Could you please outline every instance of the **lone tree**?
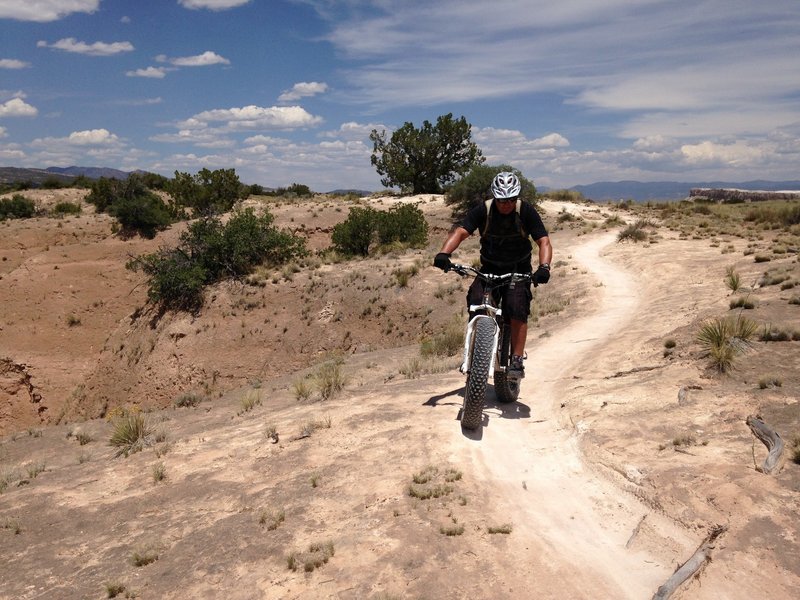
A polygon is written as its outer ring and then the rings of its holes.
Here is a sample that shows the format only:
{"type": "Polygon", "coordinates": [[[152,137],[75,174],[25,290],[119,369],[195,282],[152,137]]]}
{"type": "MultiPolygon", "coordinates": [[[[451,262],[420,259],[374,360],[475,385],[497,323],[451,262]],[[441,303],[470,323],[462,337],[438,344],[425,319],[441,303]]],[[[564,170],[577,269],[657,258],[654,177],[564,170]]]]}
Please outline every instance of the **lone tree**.
{"type": "Polygon", "coordinates": [[[402,191],[416,194],[425,193],[440,193],[443,186],[470,171],[473,166],[482,163],[484,159],[479,148],[471,139],[471,126],[464,117],[454,120],[450,113],[437,118],[436,126],[425,120],[419,130],[411,122],[407,122],[392,134],[387,142],[386,131],[371,130],[370,139],[374,145],[371,162],[382,177],[381,182],[386,187],[399,186],[402,191]]]}

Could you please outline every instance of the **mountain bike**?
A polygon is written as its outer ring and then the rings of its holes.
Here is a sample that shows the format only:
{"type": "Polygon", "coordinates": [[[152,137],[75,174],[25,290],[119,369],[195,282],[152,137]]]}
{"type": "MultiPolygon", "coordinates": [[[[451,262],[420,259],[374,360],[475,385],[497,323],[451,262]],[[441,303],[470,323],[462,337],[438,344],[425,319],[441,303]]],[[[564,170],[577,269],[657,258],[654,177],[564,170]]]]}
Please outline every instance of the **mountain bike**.
{"type": "Polygon", "coordinates": [[[527,284],[532,281],[532,273],[512,273],[501,275],[487,274],[465,265],[453,264],[451,270],[464,277],[470,274],[484,282],[484,292],[481,304],[469,306],[470,319],[466,327],[463,360],[460,371],[467,375],[461,419],[462,428],[470,430],[477,429],[481,424],[487,384],[489,373],[492,372],[496,396],[499,402],[508,403],[516,401],[520,390],[520,379],[509,372],[508,368],[511,360],[511,341],[510,318],[503,315],[502,307],[496,302],[494,292],[505,286],[513,286],[519,283],[527,284]]]}

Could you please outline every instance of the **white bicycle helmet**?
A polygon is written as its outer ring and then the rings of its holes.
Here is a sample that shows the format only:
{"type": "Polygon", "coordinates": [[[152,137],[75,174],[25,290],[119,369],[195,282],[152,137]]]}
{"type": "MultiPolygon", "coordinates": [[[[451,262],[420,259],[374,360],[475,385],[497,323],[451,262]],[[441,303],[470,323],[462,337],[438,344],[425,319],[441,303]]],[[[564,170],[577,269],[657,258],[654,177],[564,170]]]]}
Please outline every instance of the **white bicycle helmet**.
{"type": "Polygon", "coordinates": [[[513,172],[500,172],[494,177],[491,187],[492,194],[495,199],[504,199],[515,198],[520,194],[521,188],[521,184],[518,177],[513,172]]]}

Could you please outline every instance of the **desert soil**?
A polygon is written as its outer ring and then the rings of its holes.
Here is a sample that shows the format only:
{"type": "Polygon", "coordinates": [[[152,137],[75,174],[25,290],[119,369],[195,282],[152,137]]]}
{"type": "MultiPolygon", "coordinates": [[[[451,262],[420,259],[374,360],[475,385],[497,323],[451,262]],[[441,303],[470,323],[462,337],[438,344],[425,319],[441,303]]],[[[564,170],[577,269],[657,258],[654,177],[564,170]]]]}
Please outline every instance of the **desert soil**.
{"type": "MultiPolygon", "coordinates": [[[[737,252],[725,254],[707,239],[685,239],[664,228],[647,244],[619,244],[604,220],[612,214],[632,218],[614,207],[546,201],[543,208],[555,249],[553,280],[537,290],[538,318],[529,332],[527,367],[518,403],[498,405],[490,385],[481,430],[464,432],[458,422],[465,383],[456,358],[428,361],[419,355],[419,340],[461,316],[465,283],[428,266],[450,223],[449,211],[437,196],[418,200],[432,227],[428,249],[346,263],[307,266],[296,273],[263,273],[256,282],[218,286],[200,315],[155,315],[146,307],[141,275],[124,270],[126,258],[177,241],[178,230],[161,233],[156,240],[119,240],[102,214],[4,224],[0,253],[0,402],[0,482],[0,599],[105,598],[112,583],[137,598],[430,598],[649,599],[716,526],[725,528],[700,574],[680,587],[674,599],[796,599],[800,583],[800,543],[797,532],[800,467],[788,460],[774,476],[756,470],[767,453],[743,421],[758,412],[788,440],[800,431],[798,342],[755,343],[730,376],[709,371],[694,338],[703,318],[727,314],[730,292],[724,285],[725,268],[733,264],[749,283],[765,270],[744,253],[745,240],[726,240],[737,252]],[[115,406],[142,407],[157,434],[143,451],[119,458],[108,444],[115,406]],[[343,391],[328,399],[298,399],[297,383],[334,355],[349,379],[343,391]],[[318,568],[290,570],[288,557],[307,555],[312,544],[334,551],[318,568]],[[196,407],[176,408],[173,400],[191,390],[205,397],[196,407]],[[402,287],[391,273],[416,265],[418,272],[402,287]],[[782,386],[761,389],[757,381],[766,374],[780,374],[782,386]],[[564,212],[575,213],[579,226],[564,226],[564,212]],[[243,397],[260,402],[245,411],[243,397]],[[135,555],[154,559],[137,567],[135,555]],[[437,488],[440,497],[419,497],[437,488]]],[[[270,207],[278,223],[305,233],[314,248],[326,247],[332,225],[347,215],[336,203],[286,203],[270,207]]],[[[799,327],[797,308],[774,286],[760,290],[756,318],[799,327]]],[[[797,279],[796,254],[773,260],[791,270],[797,279]]],[[[458,251],[463,263],[476,253],[474,240],[458,251]]],[[[370,199],[379,209],[398,199],[370,199]]]]}

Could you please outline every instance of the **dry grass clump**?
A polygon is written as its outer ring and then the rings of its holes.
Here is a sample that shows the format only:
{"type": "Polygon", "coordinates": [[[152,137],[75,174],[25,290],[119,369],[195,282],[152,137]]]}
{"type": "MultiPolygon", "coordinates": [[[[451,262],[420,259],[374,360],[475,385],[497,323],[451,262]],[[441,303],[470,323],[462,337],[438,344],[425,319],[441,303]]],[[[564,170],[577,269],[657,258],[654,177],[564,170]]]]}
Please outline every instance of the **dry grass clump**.
{"type": "Polygon", "coordinates": [[[412,476],[412,482],[409,486],[408,491],[409,496],[421,500],[444,497],[452,493],[454,489],[453,483],[460,480],[463,477],[461,472],[453,468],[441,469],[433,465],[429,465],[412,476]]]}
{"type": "Polygon", "coordinates": [[[459,318],[453,318],[440,333],[430,338],[423,341],[420,348],[420,353],[422,357],[440,356],[453,356],[463,350],[465,330],[465,322],[459,318]]]}
{"type": "Polygon", "coordinates": [[[342,368],[343,359],[335,359],[323,363],[317,369],[312,379],[322,400],[327,400],[333,397],[343,390],[347,383],[347,378],[342,368]]]}
{"type": "Polygon", "coordinates": [[[276,530],[285,519],[285,512],[282,508],[278,510],[262,510],[259,516],[259,524],[265,526],[268,531],[276,530]]]}
{"type": "Polygon", "coordinates": [[[312,543],[306,552],[294,552],[287,557],[288,568],[294,571],[298,570],[301,566],[305,572],[311,572],[325,564],[334,556],[335,550],[333,542],[329,541],[324,543],[312,543]]]}
{"type": "Polygon", "coordinates": [[[259,392],[255,390],[250,390],[241,397],[240,402],[241,409],[236,415],[241,415],[246,413],[261,405],[261,400],[259,392]]]}
{"type": "Polygon", "coordinates": [[[196,407],[207,398],[203,395],[192,392],[188,392],[181,395],[175,399],[174,404],[175,408],[181,408],[196,407]]]}
{"type": "Polygon", "coordinates": [[[509,534],[512,532],[513,528],[511,524],[505,524],[497,526],[489,526],[487,530],[488,534],[509,534]]]}

